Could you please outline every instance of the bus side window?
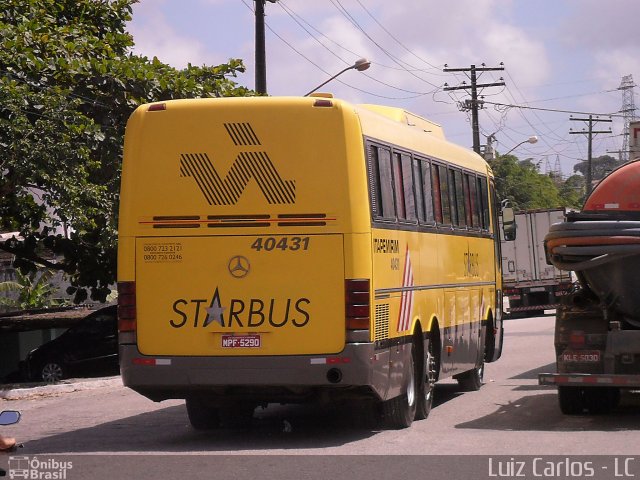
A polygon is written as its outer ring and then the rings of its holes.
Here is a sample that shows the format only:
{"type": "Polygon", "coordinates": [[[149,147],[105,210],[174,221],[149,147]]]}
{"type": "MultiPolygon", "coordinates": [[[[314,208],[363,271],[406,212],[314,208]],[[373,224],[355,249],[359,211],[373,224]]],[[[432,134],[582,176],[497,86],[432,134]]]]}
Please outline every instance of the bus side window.
{"type": "Polygon", "coordinates": [[[472,215],[471,206],[471,199],[469,179],[469,175],[464,173],[462,177],[463,183],[464,199],[465,215],[466,223],[468,227],[473,227],[472,215]]]}
{"type": "Polygon", "coordinates": [[[375,213],[376,216],[388,219],[395,219],[395,214],[393,194],[393,180],[391,168],[391,157],[390,150],[371,145],[372,159],[376,170],[375,187],[377,198],[377,210],[375,213]]]}
{"type": "Polygon", "coordinates": [[[443,223],[443,216],[441,196],[440,185],[440,171],[437,165],[432,165],[432,195],[434,207],[434,214],[436,222],[439,224],[443,223]]]}
{"type": "Polygon", "coordinates": [[[401,165],[401,157],[399,153],[394,153],[392,157],[394,184],[394,193],[397,217],[403,221],[406,217],[405,194],[403,184],[403,173],[401,165]]]}
{"type": "Polygon", "coordinates": [[[421,166],[422,178],[422,185],[424,202],[425,216],[424,221],[432,225],[436,220],[436,215],[434,212],[438,211],[438,222],[442,222],[441,208],[439,198],[439,186],[437,192],[437,196],[433,191],[432,171],[435,175],[435,172],[427,159],[426,159],[419,162],[421,166]]]}
{"type": "Polygon", "coordinates": [[[452,225],[459,226],[459,220],[457,208],[456,193],[456,187],[454,175],[454,170],[449,169],[447,170],[448,178],[449,194],[451,209],[452,225]]]}
{"type": "Polygon", "coordinates": [[[422,174],[421,169],[421,161],[416,158],[412,158],[411,161],[412,162],[413,178],[415,197],[415,201],[418,219],[421,223],[425,222],[425,215],[424,194],[422,186],[423,182],[422,174]]]}
{"type": "Polygon", "coordinates": [[[467,226],[466,219],[464,201],[464,196],[462,176],[462,171],[451,169],[449,171],[449,185],[451,196],[451,205],[453,224],[457,226],[463,227],[467,226]]]}
{"type": "Polygon", "coordinates": [[[414,184],[412,172],[411,156],[405,153],[400,155],[401,159],[402,172],[405,206],[406,220],[413,222],[417,222],[416,203],[416,197],[414,194],[414,190],[413,186],[414,184]]]}
{"type": "Polygon", "coordinates": [[[488,194],[487,177],[478,177],[478,184],[480,196],[481,215],[482,225],[483,230],[489,230],[490,222],[489,208],[488,201],[488,194]]]}
{"type": "Polygon", "coordinates": [[[452,224],[451,211],[451,206],[449,188],[447,170],[445,166],[441,165],[437,165],[436,167],[438,171],[439,182],[440,192],[440,198],[442,209],[442,224],[452,224]]]}
{"type": "Polygon", "coordinates": [[[478,196],[477,184],[475,176],[471,175],[467,175],[470,194],[471,217],[473,228],[480,228],[480,218],[478,196]]]}

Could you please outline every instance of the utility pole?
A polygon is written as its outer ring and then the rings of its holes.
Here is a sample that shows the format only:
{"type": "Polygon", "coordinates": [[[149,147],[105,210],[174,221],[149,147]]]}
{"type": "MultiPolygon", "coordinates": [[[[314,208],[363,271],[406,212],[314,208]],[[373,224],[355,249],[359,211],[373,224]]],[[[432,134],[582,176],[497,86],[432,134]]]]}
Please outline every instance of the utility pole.
{"type": "Polygon", "coordinates": [[[278,0],[254,0],[255,4],[255,91],[261,94],[267,94],[266,85],[266,59],[265,36],[265,2],[268,1],[274,3],[278,0]]]}
{"type": "Polygon", "coordinates": [[[570,117],[570,121],[580,121],[587,122],[588,127],[588,131],[583,130],[578,132],[570,131],[569,134],[583,134],[587,135],[588,141],[587,167],[586,184],[586,193],[587,197],[591,193],[592,187],[592,150],[593,136],[598,134],[607,133],[612,133],[612,130],[604,131],[597,131],[593,130],[594,123],[603,122],[611,123],[613,119],[607,119],[593,118],[592,114],[587,118],[578,118],[570,117]]]}
{"type": "Polygon", "coordinates": [[[505,70],[502,62],[500,67],[486,67],[484,63],[480,68],[472,65],[468,68],[447,68],[446,64],[443,72],[464,72],[469,78],[471,83],[469,86],[464,81],[462,85],[454,87],[449,87],[446,83],[444,91],[459,90],[463,89],[471,91],[471,101],[466,101],[461,107],[462,110],[471,110],[472,114],[473,150],[480,155],[480,134],[478,116],[478,111],[481,105],[478,99],[478,89],[482,88],[505,85],[504,81],[494,83],[482,84],[477,84],[478,76],[478,72],[496,71],[505,70]]]}

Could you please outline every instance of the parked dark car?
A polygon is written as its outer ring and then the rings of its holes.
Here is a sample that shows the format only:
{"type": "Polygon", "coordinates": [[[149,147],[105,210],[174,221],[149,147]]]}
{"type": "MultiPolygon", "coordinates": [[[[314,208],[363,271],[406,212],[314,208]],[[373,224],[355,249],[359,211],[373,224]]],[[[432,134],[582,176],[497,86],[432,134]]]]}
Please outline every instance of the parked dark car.
{"type": "Polygon", "coordinates": [[[117,305],[102,308],[93,312],[58,337],[34,349],[27,355],[26,364],[29,379],[33,381],[43,381],[51,383],[73,376],[114,375],[118,373],[117,305]]]}

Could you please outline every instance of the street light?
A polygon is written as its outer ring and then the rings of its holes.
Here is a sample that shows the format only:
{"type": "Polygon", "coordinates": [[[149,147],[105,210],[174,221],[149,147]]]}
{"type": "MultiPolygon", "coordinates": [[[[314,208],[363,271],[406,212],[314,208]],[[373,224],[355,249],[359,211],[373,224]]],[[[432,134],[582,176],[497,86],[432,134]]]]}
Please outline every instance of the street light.
{"type": "Polygon", "coordinates": [[[519,143],[504,154],[502,155],[505,156],[507,155],[517,148],[525,143],[535,144],[538,140],[538,137],[534,135],[535,136],[530,136],[528,139],[523,141],[519,143]]]}
{"type": "Polygon", "coordinates": [[[366,70],[371,66],[371,62],[364,58],[361,58],[354,63],[354,65],[349,66],[345,68],[330,78],[307,93],[303,96],[308,96],[320,88],[336,78],[345,72],[349,70],[354,69],[360,71],[366,70]]]}

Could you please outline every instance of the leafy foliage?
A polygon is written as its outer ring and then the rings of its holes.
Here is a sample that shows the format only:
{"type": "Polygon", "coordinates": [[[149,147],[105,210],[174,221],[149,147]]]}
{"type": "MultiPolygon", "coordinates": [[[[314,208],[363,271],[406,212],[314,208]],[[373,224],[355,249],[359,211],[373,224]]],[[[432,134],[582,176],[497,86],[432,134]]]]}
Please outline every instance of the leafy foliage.
{"type": "MultiPolygon", "coordinates": [[[[592,158],[592,178],[594,181],[602,179],[610,172],[624,163],[608,155],[604,155],[596,158],[592,158]]],[[[582,160],[574,165],[574,171],[579,173],[586,177],[587,176],[588,162],[587,160],[582,160]]]]}
{"type": "Polygon", "coordinates": [[[22,310],[28,309],[43,308],[56,305],[61,305],[63,302],[50,298],[58,290],[50,284],[52,273],[49,269],[41,272],[31,272],[26,275],[22,274],[19,270],[16,270],[17,281],[10,281],[0,282],[0,293],[18,292],[18,297],[16,298],[5,296],[0,297],[0,305],[8,306],[22,310]]]}
{"type": "Polygon", "coordinates": [[[240,60],[230,59],[229,63],[217,66],[191,66],[178,70],[157,60],[131,54],[133,39],[125,30],[134,0],[5,0],[0,11],[0,199],[0,230],[20,232],[22,240],[14,239],[0,244],[0,248],[16,255],[15,266],[26,272],[35,271],[36,265],[66,272],[76,301],[85,301],[89,288],[92,299],[104,301],[116,276],[116,241],[117,207],[124,129],[129,115],[139,104],[168,99],[223,96],[244,96],[252,93],[231,80],[244,69],[240,60]],[[43,245],[56,255],[46,258],[41,254],[43,245]]]}
{"type": "Polygon", "coordinates": [[[586,192],[586,185],[585,178],[581,175],[576,174],[569,177],[559,185],[559,192],[561,200],[563,206],[580,209],[583,203],[586,192]]]}
{"type": "Polygon", "coordinates": [[[550,208],[560,207],[562,203],[558,189],[550,177],[539,173],[535,165],[529,161],[519,161],[514,155],[504,155],[490,161],[495,177],[497,194],[500,200],[508,199],[515,210],[550,208]]]}

